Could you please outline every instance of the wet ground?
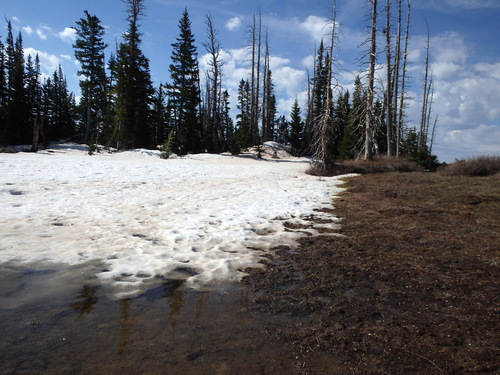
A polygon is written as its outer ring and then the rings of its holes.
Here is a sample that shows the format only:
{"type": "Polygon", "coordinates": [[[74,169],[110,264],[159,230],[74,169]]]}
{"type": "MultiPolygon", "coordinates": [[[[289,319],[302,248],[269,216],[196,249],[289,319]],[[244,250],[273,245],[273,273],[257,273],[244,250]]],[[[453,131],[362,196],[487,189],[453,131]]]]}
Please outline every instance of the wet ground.
{"type": "Polygon", "coordinates": [[[253,299],[253,293],[247,286],[240,284],[223,285],[214,290],[201,292],[185,290],[181,281],[170,280],[135,299],[117,301],[107,298],[105,288],[94,283],[91,274],[97,264],[70,268],[52,265],[4,265],[0,271],[0,374],[202,374],[289,374],[294,372],[295,360],[291,352],[283,343],[271,343],[263,327],[267,325],[280,326],[279,318],[247,308],[253,299]]]}

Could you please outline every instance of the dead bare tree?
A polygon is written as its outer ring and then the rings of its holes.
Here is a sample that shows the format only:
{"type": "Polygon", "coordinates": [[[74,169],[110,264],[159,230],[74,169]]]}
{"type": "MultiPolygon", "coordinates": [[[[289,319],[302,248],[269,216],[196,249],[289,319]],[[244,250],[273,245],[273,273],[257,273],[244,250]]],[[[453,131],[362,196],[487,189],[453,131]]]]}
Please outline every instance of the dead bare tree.
{"type": "Polygon", "coordinates": [[[424,79],[422,99],[421,119],[420,124],[418,138],[418,149],[421,150],[425,148],[427,143],[428,125],[427,121],[428,117],[429,95],[430,88],[429,83],[429,65],[430,43],[430,33],[428,23],[427,24],[427,34],[426,51],[425,64],[424,79]]]}
{"type": "Polygon", "coordinates": [[[387,156],[393,156],[394,153],[393,148],[394,143],[393,130],[393,88],[392,75],[393,67],[392,63],[391,40],[391,24],[390,19],[391,15],[390,4],[390,0],[386,0],[386,22],[384,31],[386,38],[386,87],[385,98],[386,120],[387,146],[387,156]]]}
{"type": "Polygon", "coordinates": [[[214,27],[212,16],[207,13],[205,23],[207,27],[207,41],[203,43],[203,44],[209,55],[208,64],[210,70],[206,73],[207,79],[207,92],[206,96],[207,106],[207,114],[208,128],[214,130],[216,135],[218,145],[216,145],[217,151],[225,150],[225,140],[221,122],[221,117],[222,79],[222,70],[223,62],[221,56],[221,48],[219,40],[217,38],[218,31],[214,27]]]}
{"type": "Polygon", "coordinates": [[[328,50],[326,61],[326,98],[323,110],[318,119],[317,126],[313,135],[313,166],[316,171],[323,172],[328,168],[328,141],[332,139],[333,133],[333,100],[332,96],[333,66],[333,52],[336,36],[336,1],[331,2],[333,7],[332,14],[332,27],[330,35],[330,44],[328,50]]]}
{"type": "Polygon", "coordinates": [[[373,155],[373,144],[374,122],[374,115],[373,111],[374,95],[375,68],[376,62],[376,42],[377,20],[377,0],[368,0],[371,7],[371,23],[369,60],[368,81],[366,97],[365,132],[365,147],[364,159],[371,159],[373,155]]]}
{"type": "Polygon", "coordinates": [[[410,25],[411,5],[411,1],[409,0],[407,2],[407,19],[406,23],[405,36],[403,58],[401,77],[401,90],[399,96],[399,101],[397,119],[397,136],[396,153],[399,157],[401,151],[400,150],[401,141],[402,137],[404,110],[404,103],[406,92],[406,76],[408,53],[409,31],[410,25]]]}
{"type": "Polygon", "coordinates": [[[259,11],[259,18],[258,23],[255,16],[253,18],[253,22],[250,28],[251,58],[251,73],[250,84],[251,92],[250,105],[251,111],[250,115],[251,143],[256,144],[259,137],[259,127],[258,129],[259,115],[260,79],[261,50],[262,28],[261,15],[259,11]]]}

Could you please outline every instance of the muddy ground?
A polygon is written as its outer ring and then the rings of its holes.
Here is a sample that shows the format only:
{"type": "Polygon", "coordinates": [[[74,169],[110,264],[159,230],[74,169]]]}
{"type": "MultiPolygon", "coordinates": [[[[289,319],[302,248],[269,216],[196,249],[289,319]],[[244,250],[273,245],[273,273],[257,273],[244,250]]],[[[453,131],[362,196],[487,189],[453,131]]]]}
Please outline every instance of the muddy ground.
{"type": "Polygon", "coordinates": [[[288,324],[280,327],[264,327],[271,341],[286,343],[294,352],[296,374],[500,374],[500,177],[448,177],[435,173],[390,173],[355,177],[347,180],[347,190],[336,200],[333,214],[342,218],[341,237],[331,233],[319,237],[305,236],[297,249],[281,248],[268,260],[266,269],[250,271],[252,276],[246,280],[255,290],[254,308],[268,313],[290,317],[288,324]]]}

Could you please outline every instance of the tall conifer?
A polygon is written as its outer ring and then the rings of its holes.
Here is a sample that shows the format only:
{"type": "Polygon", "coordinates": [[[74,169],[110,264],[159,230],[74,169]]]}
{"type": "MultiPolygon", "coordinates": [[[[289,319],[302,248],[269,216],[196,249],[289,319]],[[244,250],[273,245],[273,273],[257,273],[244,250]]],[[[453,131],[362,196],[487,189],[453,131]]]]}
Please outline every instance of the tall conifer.
{"type": "Polygon", "coordinates": [[[117,133],[118,137],[117,145],[119,149],[141,148],[150,148],[154,146],[154,131],[151,120],[154,91],[152,84],[149,66],[149,60],[145,57],[140,49],[141,37],[139,30],[139,20],[144,11],[143,0],[124,0],[128,8],[128,17],[129,27],[124,36],[124,40],[118,48],[113,74],[116,81],[115,88],[116,100],[115,104],[117,133]]]}
{"type": "Polygon", "coordinates": [[[199,70],[197,56],[197,50],[194,44],[195,40],[191,30],[191,22],[186,8],[179,23],[180,35],[172,45],[173,49],[169,69],[172,81],[168,88],[171,108],[173,117],[172,121],[175,136],[174,149],[181,155],[191,152],[196,153],[203,151],[202,140],[202,128],[199,116],[200,95],[199,80],[199,70]]]}
{"type": "Polygon", "coordinates": [[[97,135],[101,123],[105,120],[107,79],[105,69],[104,51],[107,46],[103,41],[104,32],[104,28],[97,17],[91,15],[85,10],[85,17],[80,19],[77,23],[77,27],[76,32],[78,37],[74,45],[76,59],[80,62],[81,68],[78,72],[79,76],[84,78],[80,80],[81,96],[80,104],[82,115],[82,123],[84,123],[83,134],[84,132],[83,142],[87,144],[90,142],[91,134],[94,133],[93,139],[94,143],[97,139],[97,135]]]}

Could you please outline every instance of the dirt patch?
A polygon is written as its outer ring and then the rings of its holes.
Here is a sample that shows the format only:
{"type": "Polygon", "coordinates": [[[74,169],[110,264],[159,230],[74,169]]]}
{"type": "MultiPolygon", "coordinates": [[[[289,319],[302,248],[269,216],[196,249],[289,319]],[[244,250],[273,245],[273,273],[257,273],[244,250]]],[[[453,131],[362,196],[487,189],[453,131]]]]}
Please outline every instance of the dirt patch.
{"type": "Polygon", "coordinates": [[[276,256],[269,259],[266,269],[252,270],[248,282],[254,285],[256,309],[277,315],[290,317],[289,325],[265,329],[272,339],[290,344],[295,355],[297,373],[323,374],[445,374],[500,373],[500,237],[499,228],[500,204],[499,175],[479,178],[444,176],[433,173],[389,173],[348,179],[348,189],[335,203],[335,215],[342,218],[341,236],[309,236],[302,240],[298,249],[276,248],[276,256]]]}

